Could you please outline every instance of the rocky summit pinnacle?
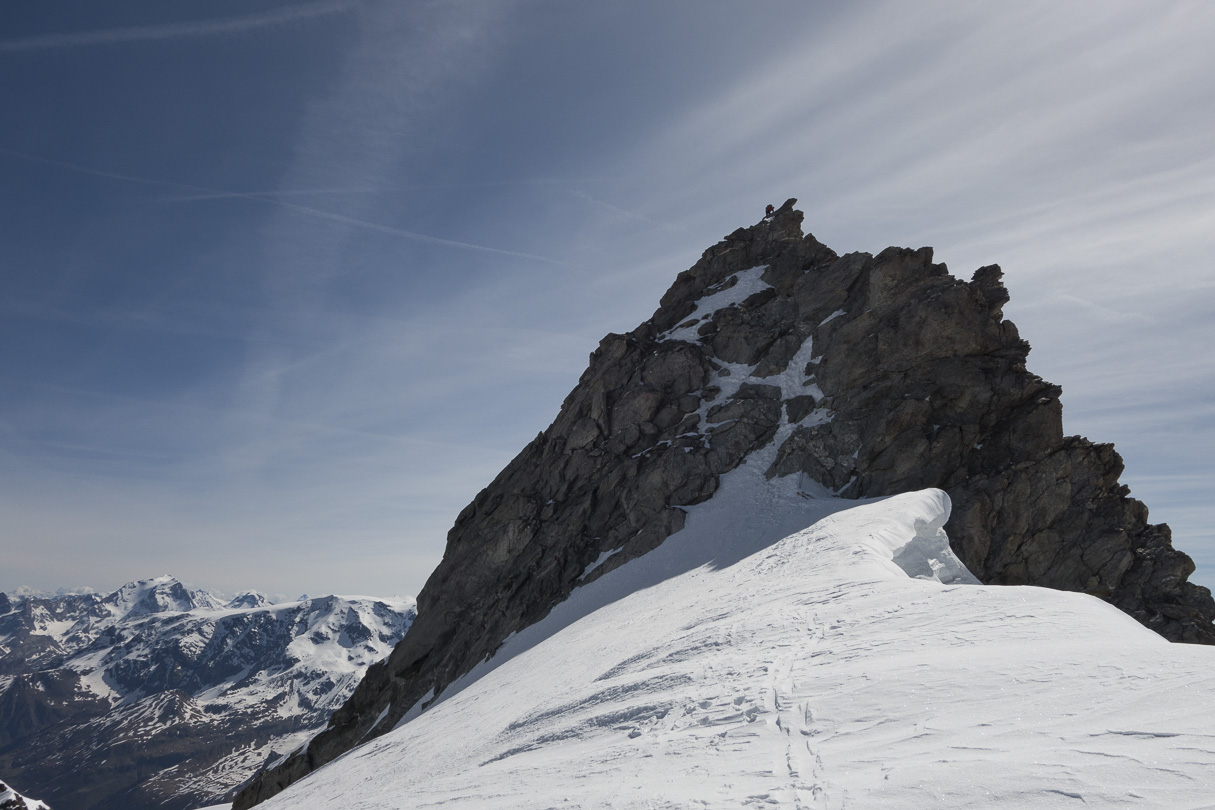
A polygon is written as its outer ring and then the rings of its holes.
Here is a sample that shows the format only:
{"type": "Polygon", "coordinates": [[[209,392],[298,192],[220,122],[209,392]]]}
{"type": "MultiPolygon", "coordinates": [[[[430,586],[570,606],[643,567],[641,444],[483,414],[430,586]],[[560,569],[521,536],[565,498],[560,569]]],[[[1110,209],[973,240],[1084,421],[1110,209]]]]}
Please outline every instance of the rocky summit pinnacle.
{"type": "Polygon", "coordinates": [[[1186,582],[1194,563],[1172,547],[1168,526],[1147,524],[1147,509],[1118,480],[1123,465],[1113,446],[1063,434],[1060,389],[1025,370],[1028,345],[1001,312],[1009,297],[997,265],[980,268],[969,282],[953,278],[927,248],[838,255],[801,230],[802,216],[791,199],[760,223],[729,234],[676,279],[653,316],[631,332],[604,337],[552,425],[533,440],[457,518],[442,561],[419,595],[417,622],[386,661],[371,668],[353,696],[307,748],[256,778],[238,797],[235,808],[248,808],[360,742],[390,730],[416,704],[422,709],[456,679],[495,652],[508,635],[536,622],[580,585],[654,548],[684,524],[684,507],[712,498],[721,476],[781,437],[767,476],[803,476],[806,488],[856,498],[934,487],[947,490],[955,506],[947,530],[955,551],[982,583],[1036,585],[1083,592],[1103,598],[1170,640],[1215,644],[1215,604],[1208,589],[1186,582]]]}

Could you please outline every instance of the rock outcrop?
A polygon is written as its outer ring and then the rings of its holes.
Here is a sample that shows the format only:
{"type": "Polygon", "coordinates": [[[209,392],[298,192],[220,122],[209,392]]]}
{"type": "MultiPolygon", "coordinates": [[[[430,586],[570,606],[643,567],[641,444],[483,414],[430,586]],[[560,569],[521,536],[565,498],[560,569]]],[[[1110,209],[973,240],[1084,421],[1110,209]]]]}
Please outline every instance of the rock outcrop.
{"type": "Polygon", "coordinates": [[[1186,582],[1194,563],[1171,545],[1167,526],[1147,524],[1147,509],[1117,482],[1123,466],[1113,447],[1063,435],[1060,389],[1025,370],[1028,345],[1001,312],[1008,297],[998,266],[980,268],[969,282],[954,279],[927,248],[840,256],[801,231],[802,215],[789,200],[769,220],[733,232],[675,280],[652,318],[629,333],[606,336],[554,421],[459,515],[449,536],[445,556],[419,596],[419,619],[385,663],[373,666],[350,700],[306,749],[254,780],[237,798],[237,810],[255,804],[360,742],[390,730],[412,706],[426,703],[496,650],[508,635],[537,621],[578,586],[652,549],[684,524],[683,507],[711,498],[722,475],[774,440],[779,426],[796,426],[777,451],[768,476],[799,475],[845,497],[875,496],[929,487],[946,489],[955,505],[947,530],[957,553],[984,583],[1037,585],[1096,594],[1174,641],[1215,643],[1215,603],[1207,589],[1186,582]]]}

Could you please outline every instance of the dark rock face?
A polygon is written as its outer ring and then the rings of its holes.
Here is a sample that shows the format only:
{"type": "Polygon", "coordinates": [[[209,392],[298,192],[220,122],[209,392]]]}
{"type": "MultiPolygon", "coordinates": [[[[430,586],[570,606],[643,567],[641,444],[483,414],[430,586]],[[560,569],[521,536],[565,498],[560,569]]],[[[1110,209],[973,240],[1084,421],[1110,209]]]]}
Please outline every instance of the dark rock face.
{"type": "Polygon", "coordinates": [[[800,230],[802,216],[789,200],[771,220],[733,232],[675,280],[654,316],[629,334],[606,336],[555,420],[460,514],[448,537],[446,555],[419,596],[419,619],[385,663],[373,666],[350,700],[303,752],[255,779],[237,798],[236,808],[250,807],[358,743],[392,728],[411,706],[426,702],[498,648],[507,635],[540,619],[578,585],[650,550],[683,525],[683,507],[711,498],[720,477],[783,434],[768,476],[803,475],[848,498],[882,495],[929,487],[945,488],[955,504],[948,532],[963,562],[985,583],[1038,585],[1097,594],[1171,640],[1215,643],[1215,603],[1207,589],[1186,582],[1194,563],[1170,545],[1168,527],[1147,525],[1147,510],[1117,480],[1123,465],[1111,446],[1063,435],[1059,389],[1025,370],[1028,345],[1000,312],[1008,297],[997,266],[980,267],[969,283],[952,278],[928,248],[839,256],[800,230]]]}

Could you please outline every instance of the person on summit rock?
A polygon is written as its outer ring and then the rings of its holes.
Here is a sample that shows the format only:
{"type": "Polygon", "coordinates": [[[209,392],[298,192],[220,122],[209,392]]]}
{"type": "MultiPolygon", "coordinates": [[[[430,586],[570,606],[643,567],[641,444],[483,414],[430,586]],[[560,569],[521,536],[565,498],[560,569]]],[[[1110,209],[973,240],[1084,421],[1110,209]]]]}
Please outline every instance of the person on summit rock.
{"type": "Polygon", "coordinates": [[[773,217],[775,210],[773,204],[767,204],[765,211],[764,220],[769,219],[773,217]]]}

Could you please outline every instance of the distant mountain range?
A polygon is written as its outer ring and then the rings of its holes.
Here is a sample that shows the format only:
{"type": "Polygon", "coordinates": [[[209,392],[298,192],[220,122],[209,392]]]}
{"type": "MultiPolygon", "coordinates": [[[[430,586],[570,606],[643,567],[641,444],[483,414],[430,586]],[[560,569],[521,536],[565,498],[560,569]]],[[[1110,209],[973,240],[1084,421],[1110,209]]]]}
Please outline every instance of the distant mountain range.
{"type": "Polygon", "coordinates": [[[57,810],[164,808],[182,810],[215,801],[247,779],[256,769],[305,743],[349,696],[369,665],[386,656],[417,616],[413,599],[330,596],[273,604],[265,595],[249,592],[227,601],[164,576],[128,584],[108,595],[72,594],[49,598],[0,596],[0,776],[22,791],[40,797],[57,810]]]}

